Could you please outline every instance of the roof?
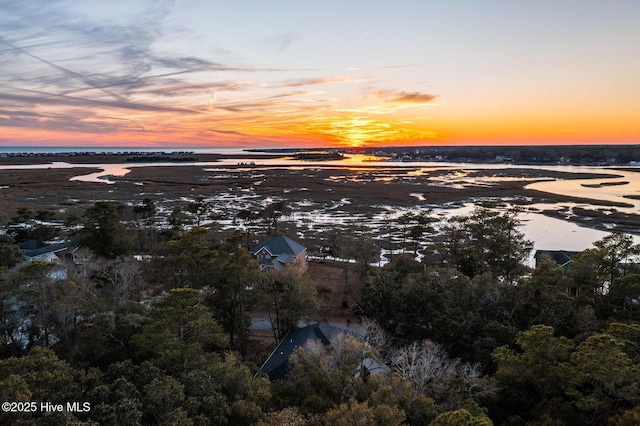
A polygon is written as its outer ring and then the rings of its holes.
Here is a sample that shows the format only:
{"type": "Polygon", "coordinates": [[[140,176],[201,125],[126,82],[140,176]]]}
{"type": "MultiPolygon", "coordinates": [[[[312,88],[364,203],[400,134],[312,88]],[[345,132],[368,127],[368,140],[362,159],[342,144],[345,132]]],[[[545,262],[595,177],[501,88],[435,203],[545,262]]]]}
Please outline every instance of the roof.
{"type": "Polygon", "coordinates": [[[307,248],[285,236],[280,235],[267,238],[251,250],[251,253],[255,255],[259,251],[264,248],[266,250],[273,256],[280,256],[284,254],[289,255],[297,256],[307,248]]]}
{"type": "Polygon", "coordinates": [[[564,266],[571,262],[573,257],[580,253],[576,251],[554,250],[539,250],[534,254],[537,261],[541,256],[546,255],[554,261],[560,266],[564,266]]]}
{"type": "Polygon", "coordinates": [[[273,267],[277,269],[282,269],[290,260],[291,255],[283,253],[276,257],[270,258],[264,258],[260,259],[260,265],[261,269],[267,267],[273,267]]]}
{"type": "Polygon", "coordinates": [[[290,331],[282,340],[262,366],[260,372],[267,375],[272,381],[284,378],[290,367],[288,361],[293,352],[300,347],[304,347],[309,340],[318,340],[324,345],[328,345],[333,337],[341,333],[345,333],[346,330],[331,325],[326,323],[316,323],[302,328],[290,331]]]}
{"type": "Polygon", "coordinates": [[[75,247],[72,243],[66,242],[57,243],[49,244],[39,241],[35,240],[28,240],[18,245],[25,256],[31,258],[39,256],[50,253],[56,253],[65,250],[69,249],[71,247],[75,247]]]}

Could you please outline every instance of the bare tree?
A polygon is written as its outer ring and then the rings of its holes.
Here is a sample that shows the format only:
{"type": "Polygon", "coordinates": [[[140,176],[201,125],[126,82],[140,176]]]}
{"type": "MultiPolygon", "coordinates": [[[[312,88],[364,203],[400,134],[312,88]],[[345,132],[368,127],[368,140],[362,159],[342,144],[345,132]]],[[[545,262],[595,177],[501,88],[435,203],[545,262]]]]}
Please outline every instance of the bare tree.
{"type": "Polygon", "coordinates": [[[425,394],[454,409],[457,403],[467,398],[493,392],[493,388],[482,378],[477,364],[462,363],[459,359],[450,359],[442,347],[436,343],[429,341],[415,342],[396,351],[391,358],[391,364],[396,374],[412,383],[414,387],[414,399],[420,394],[425,394]]]}
{"type": "Polygon", "coordinates": [[[352,332],[360,342],[364,343],[384,355],[389,350],[391,342],[390,337],[375,321],[364,319],[361,324],[356,325],[351,328],[352,332]]]}
{"type": "Polygon", "coordinates": [[[116,259],[114,260],[100,259],[91,266],[93,274],[105,284],[108,289],[108,295],[104,295],[111,299],[112,308],[115,309],[123,300],[130,300],[138,297],[143,286],[140,274],[140,267],[138,263],[135,259],[116,259]]]}

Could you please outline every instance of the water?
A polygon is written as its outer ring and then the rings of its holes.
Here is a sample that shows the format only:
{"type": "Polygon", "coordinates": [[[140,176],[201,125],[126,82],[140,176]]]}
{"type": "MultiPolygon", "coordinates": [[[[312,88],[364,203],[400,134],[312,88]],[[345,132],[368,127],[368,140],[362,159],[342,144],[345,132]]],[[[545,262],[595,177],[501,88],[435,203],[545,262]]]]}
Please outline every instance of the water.
{"type": "MultiPolygon", "coordinates": [[[[342,170],[346,168],[371,171],[374,179],[393,179],[424,175],[437,170],[447,170],[452,172],[434,179],[433,183],[453,188],[457,185],[493,185],[496,180],[513,178],[470,176],[468,172],[472,170],[503,169],[532,169],[571,173],[607,174],[611,177],[592,179],[554,179],[528,184],[527,188],[570,197],[626,203],[628,207],[615,207],[622,212],[640,213],[640,200],[627,198],[640,196],[640,168],[627,166],[627,170],[600,167],[552,166],[528,166],[497,164],[466,164],[431,162],[397,162],[393,161],[375,162],[372,157],[353,155],[342,160],[328,161],[302,161],[291,158],[242,159],[242,155],[249,153],[237,148],[178,148],[174,149],[142,148],[82,148],[76,150],[91,152],[151,152],[192,151],[196,153],[214,153],[240,156],[232,159],[224,159],[216,162],[170,163],[74,164],[70,162],[58,162],[46,164],[14,165],[3,165],[0,169],[11,170],[42,168],[70,168],[74,167],[99,168],[99,172],[75,176],[71,180],[110,183],[109,176],[125,176],[133,167],[146,167],[197,166],[213,172],[223,173],[231,167],[237,170],[239,161],[254,164],[245,171],[258,174],[262,170],[276,167],[300,170],[301,169],[320,168],[342,170]]],[[[532,210],[523,215],[523,231],[528,239],[532,240],[536,249],[547,250],[581,250],[591,247],[592,243],[606,236],[607,232],[578,226],[568,221],[543,215],[541,210],[558,210],[561,205],[529,205],[532,210]]],[[[329,224],[362,223],[363,218],[342,213],[337,205],[332,209],[298,213],[294,220],[320,225],[329,224]]],[[[0,147],[0,153],[49,153],[74,152],[75,148],[46,148],[0,147]]],[[[473,203],[456,208],[435,208],[434,214],[444,217],[469,213],[474,208],[473,203]]],[[[564,208],[579,207],[595,209],[599,207],[586,202],[582,204],[563,203],[564,208]]],[[[410,210],[400,209],[394,206],[388,206],[389,210],[399,215],[410,210]]],[[[384,220],[375,218],[369,223],[378,228],[383,225],[384,220]]],[[[231,205],[237,207],[238,200],[228,200],[231,205]]],[[[334,179],[346,178],[338,172],[334,179]]],[[[416,201],[421,197],[421,193],[415,193],[416,201]]],[[[413,209],[415,212],[426,207],[413,209]]]]}

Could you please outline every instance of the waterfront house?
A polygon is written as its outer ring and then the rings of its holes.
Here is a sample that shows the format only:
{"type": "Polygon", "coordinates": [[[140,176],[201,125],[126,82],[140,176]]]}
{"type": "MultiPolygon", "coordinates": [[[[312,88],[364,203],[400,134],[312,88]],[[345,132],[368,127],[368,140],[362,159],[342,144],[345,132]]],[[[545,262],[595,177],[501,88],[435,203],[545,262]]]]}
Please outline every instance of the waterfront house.
{"type": "Polygon", "coordinates": [[[305,272],[307,268],[307,248],[285,236],[272,236],[264,240],[251,250],[252,255],[258,260],[261,270],[268,269],[273,269],[280,270],[286,266],[290,266],[305,272]]]}
{"type": "MultiPolygon", "coordinates": [[[[549,258],[561,267],[563,276],[566,276],[572,268],[572,261],[575,256],[580,253],[576,251],[556,250],[537,250],[534,256],[535,256],[536,265],[543,256],[549,258]]],[[[581,295],[581,289],[576,287],[569,287],[565,289],[567,297],[575,297],[581,295]]]]}
{"type": "Polygon", "coordinates": [[[563,275],[565,275],[571,270],[573,257],[580,253],[576,251],[556,250],[537,250],[535,254],[536,265],[542,256],[547,256],[556,263],[562,268],[563,275]]]}

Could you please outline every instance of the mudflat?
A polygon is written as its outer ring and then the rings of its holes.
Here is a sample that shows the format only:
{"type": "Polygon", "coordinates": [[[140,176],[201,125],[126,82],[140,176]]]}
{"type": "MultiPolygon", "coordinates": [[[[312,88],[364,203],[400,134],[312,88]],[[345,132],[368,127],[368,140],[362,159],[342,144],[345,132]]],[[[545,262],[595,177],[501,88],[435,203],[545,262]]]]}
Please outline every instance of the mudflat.
{"type": "MultiPolygon", "coordinates": [[[[66,157],[0,158],[0,164],[38,164],[62,161],[84,167],[7,170],[0,170],[0,219],[3,224],[20,208],[55,211],[60,217],[70,214],[82,215],[85,209],[97,201],[110,200],[132,205],[141,203],[144,198],[151,198],[165,214],[178,205],[184,205],[199,196],[213,200],[220,213],[231,220],[240,209],[256,209],[272,201],[284,201],[290,209],[309,212],[320,209],[330,212],[333,208],[343,213],[370,216],[390,207],[439,206],[455,203],[470,202],[485,205],[581,202],[602,206],[601,218],[591,210],[582,211],[583,217],[574,213],[573,220],[604,229],[604,223],[614,224],[627,233],[631,224],[640,223],[639,215],[618,212],[615,208],[624,205],[603,201],[587,200],[526,189],[526,185],[539,180],[605,178],[602,174],[569,173],[526,168],[476,169],[471,165],[463,171],[447,168],[436,168],[419,172],[419,167],[386,167],[383,162],[372,165],[319,167],[300,161],[299,166],[253,166],[249,164],[204,166],[191,164],[133,167],[126,176],[108,178],[115,183],[70,181],[72,177],[101,171],[86,165],[124,163],[122,155],[102,155],[89,157],[66,157]]],[[[196,162],[214,162],[223,157],[215,154],[194,155],[196,162]]]]}

